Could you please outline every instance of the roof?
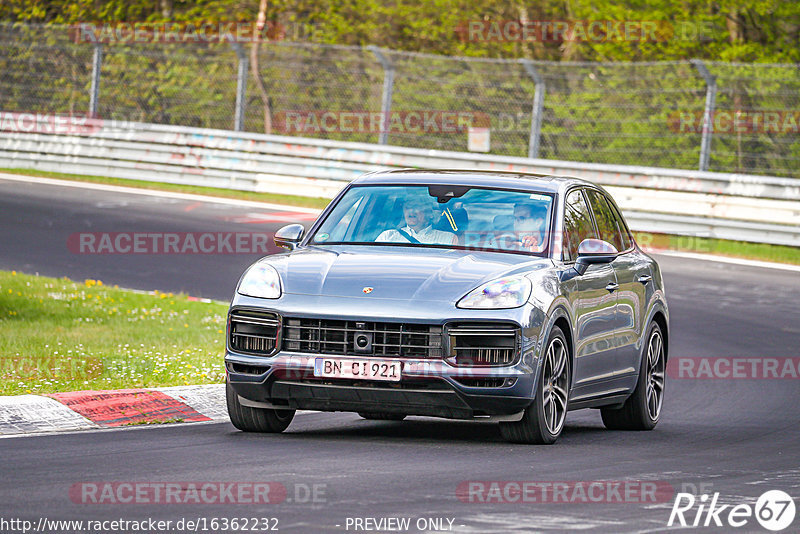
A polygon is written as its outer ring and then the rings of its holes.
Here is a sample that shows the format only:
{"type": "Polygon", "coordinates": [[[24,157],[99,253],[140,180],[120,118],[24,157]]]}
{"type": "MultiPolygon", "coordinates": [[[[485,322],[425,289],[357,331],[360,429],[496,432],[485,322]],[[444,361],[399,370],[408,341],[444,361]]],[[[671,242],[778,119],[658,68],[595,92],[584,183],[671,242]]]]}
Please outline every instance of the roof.
{"type": "Polygon", "coordinates": [[[369,173],[354,180],[353,184],[400,184],[404,185],[419,184],[429,185],[438,184],[476,186],[483,186],[555,193],[571,185],[591,185],[591,182],[574,177],[505,171],[495,171],[460,169],[427,170],[421,169],[402,169],[369,173]]]}

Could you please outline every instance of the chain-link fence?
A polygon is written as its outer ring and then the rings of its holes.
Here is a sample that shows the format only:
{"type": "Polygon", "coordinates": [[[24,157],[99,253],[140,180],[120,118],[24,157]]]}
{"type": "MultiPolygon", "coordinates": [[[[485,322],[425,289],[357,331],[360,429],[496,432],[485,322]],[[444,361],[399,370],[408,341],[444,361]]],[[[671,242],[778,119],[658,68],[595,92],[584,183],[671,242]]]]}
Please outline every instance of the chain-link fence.
{"type": "Polygon", "coordinates": [[[254,63],[250,43],[110,44],[74,43],[67,27],[0,25],[0,110],[43,113],[97,113],[101,118],[263,132],[268,122],[271,133],[461,151],[468,150],[469,126],[489,129],[489,153],[574,161],[651,166],[800,177],[800,66],[687,61],[635,63],[577,63],[447,57],[370,48],[282,42],[261,43],[254,63]],[[260,83],[252,75],[256,64],[260,83]]]}

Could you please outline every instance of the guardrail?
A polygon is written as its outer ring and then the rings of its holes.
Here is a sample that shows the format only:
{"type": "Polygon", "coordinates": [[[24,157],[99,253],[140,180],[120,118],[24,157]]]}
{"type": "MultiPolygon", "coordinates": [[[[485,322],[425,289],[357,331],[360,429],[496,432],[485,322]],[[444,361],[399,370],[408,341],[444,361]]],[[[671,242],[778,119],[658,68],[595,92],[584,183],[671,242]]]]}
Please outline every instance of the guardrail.
{"type": "Polygon", "coordinates": [[[117,124],[88,120],[80,127],[66,133],[48,133],[47,124],[26,131],[0,129],[0,167],[28,169],[331,198],[349,181],[365,172],[395,168],[465,168],[575,175],[603,185],[613,194],[634,230],[721,238],[754,242],[800,246],[800,181],[796,179],[642,167],[606,165],[443,151],[174,126],[137,123],[117,124]]]}

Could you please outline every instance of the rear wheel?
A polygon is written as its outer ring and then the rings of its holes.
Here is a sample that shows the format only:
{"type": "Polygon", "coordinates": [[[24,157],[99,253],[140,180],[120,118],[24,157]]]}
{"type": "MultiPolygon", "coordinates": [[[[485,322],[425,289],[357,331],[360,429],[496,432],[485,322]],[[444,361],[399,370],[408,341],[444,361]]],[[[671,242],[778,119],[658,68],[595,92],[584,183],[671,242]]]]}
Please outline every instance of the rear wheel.
{"type": "Polygon", "coordinates": [[[650,327],[646,344],[643,351],[642,362],[636,389],[621,408],[615,409],[605,408],[601,409],[602,420],[606,428],[616,430],[652,430],[659,421],[663,401],[665,381],[665,359],[663,335],[658,324],[654,321],[650,327]]]}
{"type": "Polygon", "coordinates": [[[238,429],[247,432],[280,433],[288,427],[294,416],[295,410],[281,410],[243,406],[238,400],[238,396],[230,384],[226,382],[226,398],[227,408],[231,422],[238,429]]]}
{"type": "Polygon", "coordinates": [[[541,366],[541,373],[533,403],[526,409],[523,417],[520,421],[499,423],[501,434],[506,440],[517,443],[548,444],[554,443],[562,433],[567,410],[570,379],[570,369],[566,339],[560,327],[553,327],[546,346],[544,361],[541,366]]]}
{"type": "Polygon", "coordinates": [[[380,412],[358,412],[358,415],[364,419],[369,420],[379,420],[398,421],[402,421],[406,416],[405,414],[401,414],[380,412]]]}

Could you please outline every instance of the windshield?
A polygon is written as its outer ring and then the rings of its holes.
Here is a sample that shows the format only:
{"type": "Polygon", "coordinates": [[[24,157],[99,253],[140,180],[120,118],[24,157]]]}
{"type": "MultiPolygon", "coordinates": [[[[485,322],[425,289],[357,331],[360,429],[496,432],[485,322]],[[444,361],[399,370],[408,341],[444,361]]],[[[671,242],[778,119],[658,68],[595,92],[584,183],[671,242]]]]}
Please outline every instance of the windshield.
{"type": "Polygon", "coordinates": [[[352,186],[340,199],[311,237],[309,243],[322,244],[401,245],[405,246],[461,248],[540,254],[546,250],[553,196],[547,193],[516,191],[452,185],[352,186]]]}

